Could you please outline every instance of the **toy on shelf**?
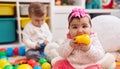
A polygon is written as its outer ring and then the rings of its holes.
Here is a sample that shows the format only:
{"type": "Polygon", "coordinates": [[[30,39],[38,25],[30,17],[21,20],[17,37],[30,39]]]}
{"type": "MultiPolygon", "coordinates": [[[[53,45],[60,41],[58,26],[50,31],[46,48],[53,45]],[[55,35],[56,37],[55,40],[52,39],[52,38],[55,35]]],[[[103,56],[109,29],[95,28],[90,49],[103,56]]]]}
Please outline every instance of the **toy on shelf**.
{"type": "Polygon", "coordinates": [[[55,0],[55,5],[61,5],[62,4],[61,0],[55,0]]]}
{"type": "Polygon", "coordinates": [[[80,43],[88,45],[90,44],[90,39],[89,35],[85,34],[78,36],[75,37],[76,42],[79,43],[80,43]]]}
{"type": "Polygon", "coordinates": [[[102,8],[105,9],[112,9],[117,8],[117,4],[113,1],[115,0],[102,0],[102,8]]]}
{"type": "Polygon", "coordinates": [[[86,0],[86,9],[100,9],[102,6],[102,1],[100,0],[86,0]]]}

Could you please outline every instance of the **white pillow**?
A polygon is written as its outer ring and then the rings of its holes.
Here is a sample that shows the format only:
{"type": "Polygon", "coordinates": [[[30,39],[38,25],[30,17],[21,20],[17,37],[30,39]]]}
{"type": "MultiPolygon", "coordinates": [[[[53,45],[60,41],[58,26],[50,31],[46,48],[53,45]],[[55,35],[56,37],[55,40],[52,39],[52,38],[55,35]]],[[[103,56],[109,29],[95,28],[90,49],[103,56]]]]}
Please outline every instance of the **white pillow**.
{"type": "Polygon", "coordinates": [[[98,37],[100,40],[101,44],[102,44],[104,49],[106,50],[104,51],[113,51],[120,50],[120,19],[117,17],[110,15],[101,15],[94,17],[92,20],[92,29],[97,33],[98,37]]]}

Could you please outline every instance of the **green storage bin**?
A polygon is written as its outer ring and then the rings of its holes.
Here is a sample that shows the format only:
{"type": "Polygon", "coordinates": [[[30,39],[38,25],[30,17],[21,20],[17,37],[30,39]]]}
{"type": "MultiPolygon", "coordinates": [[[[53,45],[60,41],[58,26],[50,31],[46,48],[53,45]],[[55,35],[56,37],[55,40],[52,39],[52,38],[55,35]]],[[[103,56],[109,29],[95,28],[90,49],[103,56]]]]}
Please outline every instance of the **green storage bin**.
{"type": "Polygon", "coordinates": [[[16,40],[16,30],[15,32],[16,27],[15,26],[16,18],[0,18],[0,43],[3,43],[12,42],[16,40]]]}

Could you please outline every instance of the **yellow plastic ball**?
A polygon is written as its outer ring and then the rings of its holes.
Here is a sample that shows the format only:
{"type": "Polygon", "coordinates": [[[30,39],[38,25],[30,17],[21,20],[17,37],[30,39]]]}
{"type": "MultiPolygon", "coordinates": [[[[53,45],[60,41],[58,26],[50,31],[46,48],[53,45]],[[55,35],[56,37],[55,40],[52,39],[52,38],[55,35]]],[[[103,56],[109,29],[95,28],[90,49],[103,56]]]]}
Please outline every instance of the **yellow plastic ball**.
{"type": "Polygon", "coordinates": [[[49,63],[45,62],[46,63],[43,63],[41,67],[43,68],[41,69],[51,69],[51,65],[49,63]]]}
{"type": "Polygon", "coordinates": [[[32,69],[32,67],[28,64],[23,64],[19,66],[18,69],[32,69]]]}
{"type": "Polygon", "coordinates": [[[82,34],[84,35],[76,36],[75,39],[77,43],[80,43],[89,45],[90,43],[90,38],[88,34],[82,34]]]}
{"type": "Polygon", "coordinates": [[[1,58],[3,59],[0,59],[0,68],[5,69],[3,68],[7,65],[11,65],[5,58],[1,58]]]}

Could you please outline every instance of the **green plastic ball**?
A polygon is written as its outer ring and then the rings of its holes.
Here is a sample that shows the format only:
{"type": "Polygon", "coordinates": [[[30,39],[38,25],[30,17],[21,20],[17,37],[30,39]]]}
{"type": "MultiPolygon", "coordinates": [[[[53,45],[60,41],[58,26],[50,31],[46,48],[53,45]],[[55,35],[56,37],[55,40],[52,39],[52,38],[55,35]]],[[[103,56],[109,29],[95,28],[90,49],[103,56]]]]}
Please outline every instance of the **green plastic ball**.
{"type": "Polygon", "coordinates": [[[42,64],[44,63],[48,61],[44,58],[40,58],[40,60],[38,61],[41,65],[42,64]]]}
{"type": "Polygon", "coordinates": [[[3,68],[6,69],[13,69],[13,66],[11,65],[7,65],[3,68]]]}

